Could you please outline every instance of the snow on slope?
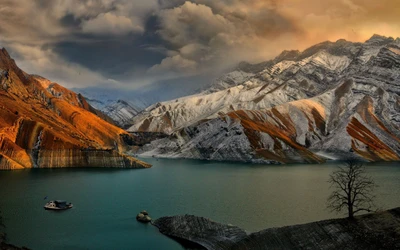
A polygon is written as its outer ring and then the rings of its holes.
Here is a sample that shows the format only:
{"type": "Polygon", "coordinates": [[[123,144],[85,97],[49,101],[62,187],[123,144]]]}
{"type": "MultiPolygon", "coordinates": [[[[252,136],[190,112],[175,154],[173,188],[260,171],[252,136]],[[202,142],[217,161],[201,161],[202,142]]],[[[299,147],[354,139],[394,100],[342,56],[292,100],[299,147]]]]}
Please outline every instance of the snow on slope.
{"type": "Polygon", "coordinates": [[[204,119],[210,119],[215,118],[221,114],[240,109],[262,109],[272,107],[290,101],[301,99],[307,97],[307,92],[319,92],[321,88],[313,88],[313,81],[305,82],[299,83],[295,81],[289,81],[285,82],[285,77],[280,80],[272,80],[272,75],[279,74],[276,72],[290,71],[293,75],[307,64],[310,64],[314,68],[307,71],[310,75],[314,73],[316,68],[334,72],[341,72],[351,61],[345,56],[340,57],[331,55],[325,51],[323,51],[311,57],[304,59],[299,62],[295,62],[281,61],[269,70],[271,73],[266,75],[265,71],[261,72],[265,75],[255,77],[254,74],[246,73],[239,71],[234,71],[212,86],[211,89],[198,94],[152,105],[132,120],[133,126],[127,130],[132,132],[139,131],[147,131],[171,133],[177,129],[190,125],[204,119]],[[233,82],[242,82],[231,87],[217,91],[222,86],[231,86],[233,82]]]}
{"type": "Polygon", "coordinates": [[[243,84],[224,90],[207,94],[199,94],[181,98],[166,102],[156,104],[151,106],[133,119],[133,126],[127,130],[132,132],[139,131],[146,131],[172,133],[174,130],[185,127],[202,120],[207,119],[212,119],[234,110],[243,109],[261,109],[270,107],[294,100],[305,98],[306,94],[301,92],[287,84],[281,85],[273,84],[260,86],[259,82],[248,81],[243,84]]]}
{"type": "Polygon", "coordinates": [[[332,71],[340,73],[350,64],[351,60],[346,56],[336,56],[330,54],[324,50],[322,50],[315,54],[298,62],[294,61],[283,61],[276,64],[270,69],[271,73],[275,75],[279,74],[290,68],[292,73],[296,73],[296,72],[307,64],[313,64],[317,66],[324,67],[332,71]]]}
{"type": "MultiPolygon", "coordinates": [[[[386,95],[390,99],[388,92],[376,86],[369,89],[367,93],[360,91],[364,89],[363,85],[349,80],[335,88],[315,97],[285,103],[266,110],[240,110],[231,112],[226,115],[190,126],[180,130],[174,134],[177,139],[173,140],[167,138],[155,141],[143,147],[140,153],[145,156],[155,155],[160,157],[177,158],[188,158],[272,163],[309,162],[322,162],[328,159],[339,159],[355,157],[372,161],[387,160],[399,160],[400,146],[399,133],[393,123],[388,123],[389,117],[382,115],[380,108],[382,102],[381,98],[386,95]]],[[[390,113],[396,112],[390,104],[386,103],[390,113]]]]}
{"type": "Polygon", "coordinates": [[[301,53],[297,51],[285,51],[274,60],[256,65],[243,64],[234,71],[220,78],[202,93],[152,105],[131,120],[132,125],[128,130],[132,132],[139,131],[172,133],[177,130],[205,119],[212,119],[231,111],[242,109],[265,109],[288,102],[318,95],[337,85],[342,78],[351,73],[354,67],[360,67],[359,63],[366,64],[372,58],[378,54],[380,50],[390,43],[393,43],[393,39],[378,36],[374,36],[364,44],[347,42],[341,39],[334,43],[326,42],[313,46],[301,53]]]}
{"type": "Polygon", "coordinates": [[[324,162],[328,156],[332,159],[356,157],[372,161],[387,160],[400,160],[400,60],[398,40],[375,36],[363,44],[345,42],[341,40],[335,43],[325,43],[313,47],[297,55],[295,59],[288,60],[283,56],[271,63],[265,63],[265,67],[251,77],[233,87],[215,92],[206,92],[151,106],[134,119],[136,123],[130,131],[159,131],[173,134],[174,139],[166,138],[152,142],[141,149],[140,154],[172,157],[259,162],[324,162]]]}

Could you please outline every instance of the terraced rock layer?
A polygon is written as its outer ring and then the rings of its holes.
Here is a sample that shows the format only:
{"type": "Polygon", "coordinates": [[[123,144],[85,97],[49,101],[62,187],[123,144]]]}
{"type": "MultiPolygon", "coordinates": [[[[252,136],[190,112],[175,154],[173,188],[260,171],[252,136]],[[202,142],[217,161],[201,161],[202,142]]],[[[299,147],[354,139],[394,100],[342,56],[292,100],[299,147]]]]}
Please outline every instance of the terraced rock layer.
{"type": "Polygon", "coordinates": [[[130,147],[127,142],[132,141],[131,136],[123,130],[111,124],[99,117],[99,112],[90,106],[83,97],[59,85],[41,77],[27,74],[18,68],[4,48],[0,52],[0,169],[44,168],[67,167],[106,167],[137,168],[150,167],[150,165],[122,153],[130,147]]]}

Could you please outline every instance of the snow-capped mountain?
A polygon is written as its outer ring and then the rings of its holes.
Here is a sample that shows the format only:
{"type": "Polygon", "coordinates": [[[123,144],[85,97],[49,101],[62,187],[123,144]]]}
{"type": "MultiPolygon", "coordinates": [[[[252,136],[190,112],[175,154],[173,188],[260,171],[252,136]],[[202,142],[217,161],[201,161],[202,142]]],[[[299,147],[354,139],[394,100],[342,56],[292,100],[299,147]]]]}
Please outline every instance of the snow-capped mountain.
{"type": "Polygon", "coordinates": [[[128,131],[164,132],[173,135],[177,139],[164,138],[142,148],[142,153],[150,155],[207,159],[273,162],[320,162],[324,160],[357,156],[369,160],[400,160],[400,114],[400,39],[387,38],[376,35],[364,43],[354,43],[343,40],[318,44],[302,52],[294,51],[285,51],[273,60],[256,65],[240,65],[237,70],[222,77],[202,93],[152,105],[132,120],[134,124],[128,131]]]}
{"type": "Polygon", "coordinates": [[[128,90],[121,90],[98,87],[76,88],[72,90],[84,96],[90,105],[101,111],[106,116],[110,118],[113,122],[115,124],[122,128],[129,128],[132,124],[133,117],[150,105],[156,103],[180,96],[188,95],[197,92],[195,89],[185,89],[178,91],[176,91],[178,83],[173,84],[166,82],[156,84],[156,87],[147,86],[140,89],[128,90]]]}
{"type": "Polygon", "coordinates": [[[120,127],[125,128],[127,123],[129,123],[132,118],[149,105],[146,101],[140,98],[136,98],[130,99],[132,101],[127,101],[121,98],[128,98],[118,93],[105,89],[95,88],[97,89],[88,88],[86,89],[74,89],[74,91],[79,93],[83,95],[86,99],[90,105],[99,110],[107,116],[110,117],[113,122],[120,127]]]}

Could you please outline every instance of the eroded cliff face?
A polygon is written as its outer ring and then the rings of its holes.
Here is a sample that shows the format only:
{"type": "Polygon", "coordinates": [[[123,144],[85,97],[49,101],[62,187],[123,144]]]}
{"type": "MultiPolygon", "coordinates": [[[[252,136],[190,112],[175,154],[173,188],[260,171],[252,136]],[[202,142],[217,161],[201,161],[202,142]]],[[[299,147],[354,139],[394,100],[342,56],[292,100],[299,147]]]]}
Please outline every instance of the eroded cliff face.
{"type": "Polygon", "coordinates": [[[370,161],[400,161],[400,40],[375,36],[363,44],[353,43],[340,40],[335,43],[323,43],[312,47],[301,53],[284,53],[274,61],[259,65],[263,70],[252,77],[247,76],[244,83],[219,84],[217,89],[212,89],[204,95],[191,96],[160,104],[137,117],[138,121],[147,116],[142,123],[137,123],[132,129],[151,131],[165,131],[171,133],[176,139],[161,139],[143,147],[140,152],[145,155],[155,155],[163,157],[178,157],[203,159],[277,163],[308,162],[317,163],[332,159],[358,158],[370,161]],[[201,112],[205,115],[195,119],[195,112],[201,112]],[[225,85],[229,86],[227,90],[219,90],[225,85]]]}
{"type": "Polygon", "coordinates": [[[10,57],[4,48],[0,52],[0,169],[44,168],[63,167],[106,167],[135,168],[150,167],[150,165],[122,153],[130,146],[126,144],[126,138],[131,136],[123,130],[105,121],[98,116],[96,110],[89,105],[82,96],[46,79],[23,72],[10,57]]]}

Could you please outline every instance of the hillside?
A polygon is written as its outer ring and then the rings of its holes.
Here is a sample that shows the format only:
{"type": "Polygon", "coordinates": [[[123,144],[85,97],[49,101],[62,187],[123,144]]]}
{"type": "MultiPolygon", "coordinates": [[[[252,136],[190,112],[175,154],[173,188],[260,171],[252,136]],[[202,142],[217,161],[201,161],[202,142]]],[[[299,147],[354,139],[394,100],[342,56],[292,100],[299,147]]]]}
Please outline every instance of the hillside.
{"type": "Polygon", "coordinates": [[[120,167],[135,168],[150,167],[150,165],[122,153],[129,148],[128,142],[132,140],[131,136],[123,130],[101,119],[98,115],[102,116],[99,112],[89,105],[82,96],[44,78],[34,75],[30,75],[21,70],[10,57],[6,50],[2,49],[0,53],[0,169],[45,168],[68,167],[120,167]]]}

